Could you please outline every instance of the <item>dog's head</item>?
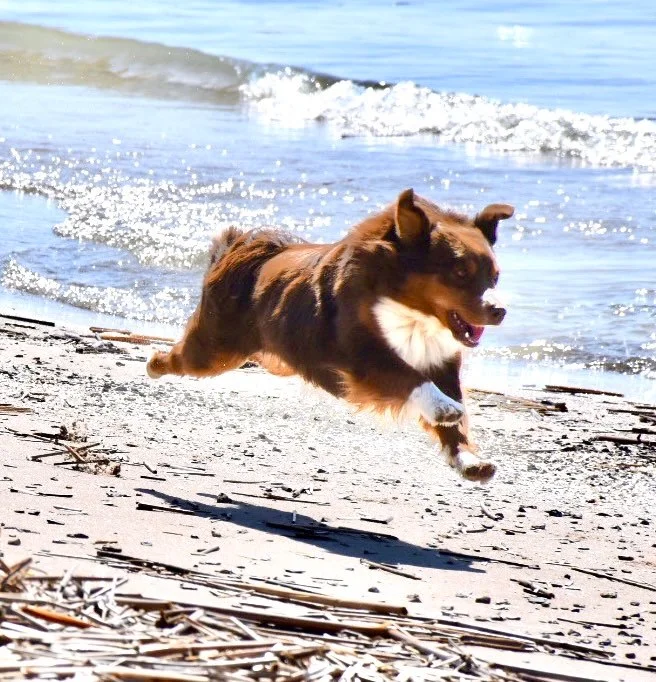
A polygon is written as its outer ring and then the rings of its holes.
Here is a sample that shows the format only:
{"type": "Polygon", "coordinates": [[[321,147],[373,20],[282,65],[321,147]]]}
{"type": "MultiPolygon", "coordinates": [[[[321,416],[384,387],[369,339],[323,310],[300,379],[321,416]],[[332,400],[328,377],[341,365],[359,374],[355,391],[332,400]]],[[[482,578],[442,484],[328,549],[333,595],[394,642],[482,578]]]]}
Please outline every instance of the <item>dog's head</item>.
{"type": "Polygon", "coordinates": [[[456,340],[469,348],[478,345],[484,326],[501,324],[507,312],[494,301],[491,291],[497,284],[499,271],[492,248],[495,242],[498,222],[513,215],[514,207],[504,204],[493,204],[486,207],[472,219],[453,212],[445,211],[429,201],[415,195],[411,188],[399,194],[395,207],[395,222],[394,229],[404,276],[398,296],[401,302],[423,313],[437,317],[444,326],[450,330],[456,340]]]}

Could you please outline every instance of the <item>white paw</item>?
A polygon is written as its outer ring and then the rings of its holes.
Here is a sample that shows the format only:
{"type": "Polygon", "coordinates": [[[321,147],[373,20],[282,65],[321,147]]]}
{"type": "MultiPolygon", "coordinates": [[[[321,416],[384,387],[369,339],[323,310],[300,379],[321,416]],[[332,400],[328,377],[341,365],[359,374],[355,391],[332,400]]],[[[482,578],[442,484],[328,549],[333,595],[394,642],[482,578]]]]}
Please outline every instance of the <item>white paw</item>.
{"type": "Polygon", "coordinates": [[[426,382],[413,390],[407,402],[412,405],[426,421],[432,425],[451,425],[456,424],[463,419],[465,412],[464,406],[451,398],[444,393],[432,382],[426,382]]]}
{"type": "Polygon", "coordinates": [[[459,450],[457,454],[451,461],[452,466],[457,470],[464,479],[482,483],[487,483],[492,479],[496,472],[496,466],[492,461],[486,460],[482,460],[472,453],[466,450],[459,450]]]}

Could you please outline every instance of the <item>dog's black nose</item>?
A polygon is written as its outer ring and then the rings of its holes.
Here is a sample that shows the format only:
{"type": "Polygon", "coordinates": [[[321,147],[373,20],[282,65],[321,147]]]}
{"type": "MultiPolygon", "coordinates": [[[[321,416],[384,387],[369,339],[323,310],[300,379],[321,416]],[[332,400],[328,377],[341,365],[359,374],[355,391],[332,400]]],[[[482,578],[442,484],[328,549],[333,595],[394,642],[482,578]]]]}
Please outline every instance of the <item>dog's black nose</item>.
{"type": "Polygon", "coordinates": [[[490,314],[494,324],[500,324],[505,317],[506,313],[506,309],[499,307],[494,306],[491,310],[490,314]]]}

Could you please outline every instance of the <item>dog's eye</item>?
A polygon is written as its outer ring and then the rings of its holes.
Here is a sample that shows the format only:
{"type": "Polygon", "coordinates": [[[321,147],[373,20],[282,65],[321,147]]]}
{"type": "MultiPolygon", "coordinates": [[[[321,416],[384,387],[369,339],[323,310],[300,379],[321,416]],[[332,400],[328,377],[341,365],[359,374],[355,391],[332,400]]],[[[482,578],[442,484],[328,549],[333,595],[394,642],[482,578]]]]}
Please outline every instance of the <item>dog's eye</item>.
{"type": "Polygon", "coordinates": [[[455,276],[460,279],[465,279],[467,278],[469,273],[468,272],[467,268],[463,265],[459,265],[455,267],[454,272],[455,276]]]}

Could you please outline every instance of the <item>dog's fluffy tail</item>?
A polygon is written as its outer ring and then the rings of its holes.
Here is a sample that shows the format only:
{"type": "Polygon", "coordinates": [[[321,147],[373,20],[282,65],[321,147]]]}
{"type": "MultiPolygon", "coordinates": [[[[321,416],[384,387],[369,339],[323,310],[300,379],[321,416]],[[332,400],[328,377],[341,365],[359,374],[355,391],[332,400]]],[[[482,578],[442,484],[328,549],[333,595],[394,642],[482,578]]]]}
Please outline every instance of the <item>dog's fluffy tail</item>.
{"type": "Polygon", "coordinates": [[[244,234],[244,232],[238,228],[231,226],[224,231],[224,232],[213,239],[210,251],[210,267],[219,262],[238,238],[244,234]]]}

